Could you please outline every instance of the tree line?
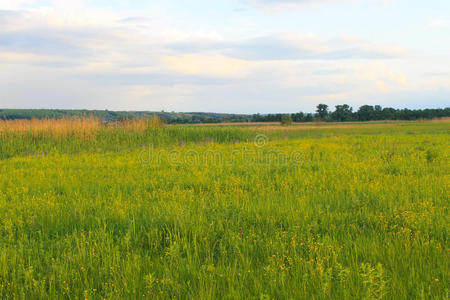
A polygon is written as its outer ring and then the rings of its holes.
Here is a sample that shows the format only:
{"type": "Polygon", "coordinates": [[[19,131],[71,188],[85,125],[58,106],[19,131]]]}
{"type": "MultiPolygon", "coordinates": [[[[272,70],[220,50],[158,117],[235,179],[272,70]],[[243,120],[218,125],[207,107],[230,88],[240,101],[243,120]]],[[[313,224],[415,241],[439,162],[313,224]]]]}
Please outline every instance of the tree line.
{"type": "Polygon", "coordinates": [[[396,109],[387,107],[383,108],[379,105],[372,106],[370,105],[363,105],[356,112],[348,104],[336,105],[334,110],[330,111],[329,106],[324,104],[317,105],[315,113],[305,113],[301,112],[290,114],[271,114],[263,115],[257,114],[253,115],[251,120],[254,122],[302,122],[321,121],[330,122],[365,121],[392,120],[410,120],[429,119],[450,117],[450,107],[435,109],[417,109],[413,110],[405,108],[403,109],[396,109]]]}

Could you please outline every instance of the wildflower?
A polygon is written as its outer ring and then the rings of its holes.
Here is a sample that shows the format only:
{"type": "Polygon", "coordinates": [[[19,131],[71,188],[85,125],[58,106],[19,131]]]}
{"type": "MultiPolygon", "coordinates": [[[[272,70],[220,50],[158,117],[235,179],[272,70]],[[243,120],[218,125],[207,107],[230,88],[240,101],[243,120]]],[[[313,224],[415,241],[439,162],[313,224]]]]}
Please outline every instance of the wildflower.
{"type": "Polygon", "coordinates": [[[183,141],[179,141],[178,146],[180,146],[180,147],[185,145],[185,142],[183,141]]]}

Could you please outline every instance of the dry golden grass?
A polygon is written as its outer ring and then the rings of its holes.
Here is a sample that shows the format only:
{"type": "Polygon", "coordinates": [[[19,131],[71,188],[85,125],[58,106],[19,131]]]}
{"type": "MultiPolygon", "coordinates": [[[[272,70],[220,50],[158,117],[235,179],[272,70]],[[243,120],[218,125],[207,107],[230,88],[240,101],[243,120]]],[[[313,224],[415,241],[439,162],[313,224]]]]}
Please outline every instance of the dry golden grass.
{"type": "Polygon", "coordinates": [[[144,132],[146,129],[151,128],[156,128],[164,126],[165,123],[163,119],[155,115],[152,118],[148,119],[128,119],[118,122],[109,123],[107,126],[109,128],[116,128],[123,129],[129,132],[144,132]]]}
{"type": "Polygon", "coordinates": [[[431,122],[440,123],[449,123],[450,121],[450,117],[443,117],[441,118],[435,118],[432,120],[431,121],[431,122]]]}
{"type": "Polygon", "coordinates": [[[48,136],[64,138],[76,134],[88,140],[95,137],[96,133],[104,126],[102,122],[96,119],[90,118],[76,118],[66,119],[42,119],[20,120],[4,120],[0,121],[0,135],[13,134],[19,135],[21,134],[25,134],[38,137],[39,136],[48,136]]]}
{"type": "Polygon", "coordinates": [[[149,128],[156,128],[164,125],[164,121],[156,115],[150,119],[136,119],[124,120],[119,122],[105,123],[98,119],[94,118],[73,118],[51,119],[12,120],[0,120],[0,136],[4,136],[8,134],[23,135],[30,135],[34,137],[49,137],[68,138],[74,135],[78,136],[86,140],[92,140],[102,130],[110,131],[115,130],[125,130],[129,132],[142,132],[149,128]]]}

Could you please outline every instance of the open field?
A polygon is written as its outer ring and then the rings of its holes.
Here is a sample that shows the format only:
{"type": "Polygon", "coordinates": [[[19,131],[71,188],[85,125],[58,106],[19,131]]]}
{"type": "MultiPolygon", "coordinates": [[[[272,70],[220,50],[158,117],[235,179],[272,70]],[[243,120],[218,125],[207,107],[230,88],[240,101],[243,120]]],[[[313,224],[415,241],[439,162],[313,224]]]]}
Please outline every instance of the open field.
{"type": "Polygon", "coordinates": [[[374,121],[358,122],[353,121],[343,122],[301,122],[297,123],[293,122],[291,126],[280,126],[280,122],[234,122],[214,123],[210,123],[190,124],[190,126],[226,126],[253,127],[257,128],[262,127],[268,127],[295,128],[299,129],[304,128],[343,128],[354,127],[375,126],[380,125],[385,126],[389,126],[402,124],[406,124],[425,123],[450,123],[450,118],[436,118],[431,120],[409,121],[387,120],[374,121]]]}
{"type": "Polygon", "coordinates": [[[0,121],[0,299],[140,299],[145,298],[244,299],[448,299],[450,285],[449,228],[449,170],[450,122],[400,122],[381,124],[350,124],[346,127],[301,125],[284,128],[275,124],[249,128],[245,126],[164,126],[156,120],[131,122],[108,126],[94,120],[0,121]]]}

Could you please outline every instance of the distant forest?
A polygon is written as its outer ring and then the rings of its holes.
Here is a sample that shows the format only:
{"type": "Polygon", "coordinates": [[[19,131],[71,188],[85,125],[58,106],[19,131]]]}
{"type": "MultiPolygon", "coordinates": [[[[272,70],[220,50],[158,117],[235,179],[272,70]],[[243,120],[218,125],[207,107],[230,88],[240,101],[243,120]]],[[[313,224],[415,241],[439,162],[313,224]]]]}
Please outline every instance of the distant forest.
{"type": "Polygon", "coordinates": [[[316,108],[315,113],[305,113],[301,112],[289,114],[255,114],[251,115],[241,114],[228,114],[195,112],[189,113],[137,111],[82,110],[46,109],[0,109],[0,119],[6,120],[19,119],[30,119],[35,118],[39,119],[52,118],[92,117],[100,119],[106,122],[117,121],[134,118],[149,118],[156,114],[168,123],[181,124],[206,123],[237,122],[310,122],[314,121],[335,122],[358,121],[397,120],[410,120],[429,119],[450,117],[450,107],[439,109],[421,109],[413,110],[405,108],[403,109],[383,108],[379,105],[365,105],[354,111],[348,104],[337,105],[332,112],[326,104],[319,104],[316,108]]]}
{"type": "Polygon", "coordinates": [[[269,122],[286,120],[286,115],[292,122],[309,122],[319,120],[329,122],[363,121],[394,120],[410,120],[429,119],[450,117],[450,107],[439,109],[421,109],[413,110],[405,108],[403,109],[383,108],[379,105],[372,106],[370,105],[362,105],[357,111],[353,111],[353,108],[346,104],[340,105],[336,105],[334,111],[330,111],[328,105],[324,104],[319,104],[315,113],[305,113],[301,112],[292,114],[275,114],[261,115],[257,114],[252,116],[252,121],[261,122],[269,122]]]}

